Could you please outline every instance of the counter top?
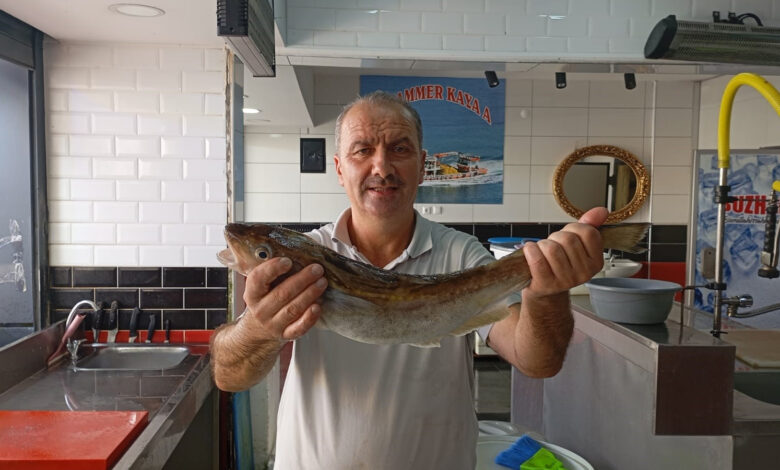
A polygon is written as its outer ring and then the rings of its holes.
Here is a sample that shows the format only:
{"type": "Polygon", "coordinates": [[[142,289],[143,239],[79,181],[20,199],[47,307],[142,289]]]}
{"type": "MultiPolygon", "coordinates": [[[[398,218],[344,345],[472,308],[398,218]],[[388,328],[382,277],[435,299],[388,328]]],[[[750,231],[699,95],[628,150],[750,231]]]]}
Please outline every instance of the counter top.
{"type": "MultiPolygon", "coordinates": [[[[4,391],[0,396],[0,410],[49,410],[90,412],[103,411],[135,411],[148,413],[148,423],[146,427],[127,449],[113,468],[118,469],[157,469],[162,468],[198,411],[214,387],[209,365],[210,359],[208,344],[183,344],[190,349],[189,355],[178,365],[170,369],[137,371],[95,370],[75,370],[66,358],[50,368],[37,371],[4,391]]],[[[25,345],[16,345],[13,351],[0,351],[0,361],[8,360],[2,354],[20,354],[25,345]]],[[[27,354],[39,353],[38,349],[32,348],[27,354]]]]}

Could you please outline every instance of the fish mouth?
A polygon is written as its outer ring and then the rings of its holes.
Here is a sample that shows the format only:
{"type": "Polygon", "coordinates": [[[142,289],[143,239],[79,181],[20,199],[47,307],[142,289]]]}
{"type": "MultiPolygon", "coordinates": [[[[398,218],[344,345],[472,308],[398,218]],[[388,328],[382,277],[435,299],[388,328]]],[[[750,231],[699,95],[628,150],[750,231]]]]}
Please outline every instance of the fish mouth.
{"type": "Polygon", "coordinates": [[[229,247],[218,252],[217,257],[218,261],[230,269],[234,269],[237,261],[235,256],[233,252],[229,247]]]}

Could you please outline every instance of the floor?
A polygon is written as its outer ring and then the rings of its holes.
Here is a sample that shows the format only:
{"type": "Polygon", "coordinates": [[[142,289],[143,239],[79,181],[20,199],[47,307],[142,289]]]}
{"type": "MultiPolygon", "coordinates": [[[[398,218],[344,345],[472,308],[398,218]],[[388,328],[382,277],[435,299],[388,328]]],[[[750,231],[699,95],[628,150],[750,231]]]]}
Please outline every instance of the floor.
{"type": "Polygon", "coordinates": [[[511,381],[511,368],[507,362],[497,357],[481,356],[474,359],[475,378],[476,388],[475,406],[479,420],[495,420],[510,421],[511,381]]]}

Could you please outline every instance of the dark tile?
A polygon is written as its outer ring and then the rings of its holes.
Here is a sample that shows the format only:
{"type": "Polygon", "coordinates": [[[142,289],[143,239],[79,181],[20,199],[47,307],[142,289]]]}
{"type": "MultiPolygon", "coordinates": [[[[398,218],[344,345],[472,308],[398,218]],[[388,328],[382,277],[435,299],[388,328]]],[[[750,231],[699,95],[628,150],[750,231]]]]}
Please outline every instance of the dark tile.
{"type": "Polygon", "coordinates": [[[185,289],[185,300],[184,304],[185,308],[225,308],[227,305],[227,293],[226,289],[218,288],[209,288],[205,289],[185,289]]]}
{"type": "Polygon", "coordinates": [[[191,309],[189,310],[164,310],[163,315],[163,320],[170,320],[171,330],[192,329],[196,329],[201,330],[205,328],[206,324],[206,311],[198,309],[191,309]]]}
{"type": "Polygon", "coordinates": [[[119,309],[131,309],[139,305],[139,289],[96,289],[95,292],[96,301],[103,301],[107,312],[113,301],[117,301],[119,309]]]}
{"type": "Polygon", "coordinates": [[[511,237],[511,224],[474,224],[474,235],[483,243],[487,242],[489,238],[496,237],[511,237]]]}
{"type": "Polygon", "coordinates": [[[120,267],[118,270],[118,285],[121,287],[162,287],[162,281],[161,268],[124,268],[120,267]]]}
{"type": "Polygon", "coordinates": [[[687,225],[653,225],[651,229],[652,237],[652,243],[687,243],[687,225]]]}
{"type": "Polygon", "coordinates": [[[313,224],[306,223],[308,224],[281,224],[281,227],[303,233],[309,232],[320,228],[323,224],[319,223],[313,224]]]}
{"type": "Polygon", "coordinates": [[[681,244],[652,244],[650,252],[650,262],[684,262],[686,259],[686,252],[687,245],[681,244]]]}
{"type": "Polygon", "coordinates": [[[472,224],[444,224],[448,227],[466,233],[470,235],[474,235],[474,225],[472,224]]]}
{"type": "Polygon", "coordinates": [[[72,287],[71,267],[50,267],[50,283],[51,287],[72,287]]]}
{"type": "Polygon", "coordinates": [[[477,420],[501,421],[509,421],[511,416],[511,412],[477,412],[477,420]]]}
{"type": "Polygon", "coordinates": [[[648,262],[650,253],[647,251],[643,253],[636,254],[625,252],[614,250],[613,255],[618,258],[623,258],[631,260],[640,262],[645,261],[643,262],[648,262]]]}
{"type": "Polygon", "coordinates": [[[78,302],[82,300],[94,300],[94,289],[50,289],[50,309],[70,309],[78,302]]]}
{"type": "Polygon", "coordinates": [[[73,267],[73,283],[74,287],[117,287],[117,268],[85,267],[73,267]]]}
{"type": "Polygon", "coordinates": [[[141,308],[183,308],[183,289],[141,289],[141,308]]]}
{"type": "Polygon", "coordinates": [[[207,268],[207,287],[221,287],[226,288],[228,281],[228,272],[227,268],[213,268],[209,267],[211,268],[207,268]]]}
{"type": "Polygon", "coordinates": [[[549,224],[549,232],[550,234],[554,232],[559,231],[567,224],[549,224]]]}
{"type": "Polygon", "coordinates": [[[65,320],[69,314],[70,310],[71,309],[57,309],[55,310],[51,310],[51,322],[52,324],[57,322],[61,320],[65,320]]]}
{"type": "MultiPolygon", "coordinates": [[[[136,327],[138,331],[148,329],[149,318],[153,315],[156,319],[156,329],[160,328],[160,322],[162,311],[157,309],[148,309],[144,310],[140,310],[137,320],[136,327]]],[[[133,309],[128,309],[126,310],[120,310],[119,315],[120,321],[119,328],[125,330],[129,330],[133,309]]]]}
{"type": "Polygon", "coordinates": [[[205,287],[205,268],[181,267],[182,268],[177,267],[173,268],[163,268],[163,287],[205,287]]]}
{"type": "Polygon", "coordinates": [[[207,316],[206,321],[206,329],[214,329],[219,326],[227,322],[227,311],[220,309],[216,309],[212,310],[208,310],[206,313],[207,316]]]}
{"type": "Polygon", "coordinates": [[[517,237],[540,238],[546,238],[549,234],[549,226],[546,224],[512,224],[512,235],[510,236],[517,237]]]}

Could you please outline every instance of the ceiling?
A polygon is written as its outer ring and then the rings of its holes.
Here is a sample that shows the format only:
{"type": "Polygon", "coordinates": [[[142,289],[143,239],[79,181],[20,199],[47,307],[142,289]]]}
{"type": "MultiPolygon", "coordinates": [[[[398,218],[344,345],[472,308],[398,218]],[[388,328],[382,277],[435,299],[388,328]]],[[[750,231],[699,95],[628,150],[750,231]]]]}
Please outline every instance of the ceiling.
{"type": "Polygon", "coordinates": [[[137,2],[163,9],[167,14],[152,18],[141,18],[125,16],[112,12],[107,8],[113,4],[133,1],[131,0],[0,0],[0,9],[13,16],[29,24],[60,41],[129,43],[155,43],[212,46],[221,46],[225,42],[217,35],[216,0],[144,0],[137,2]]]}

